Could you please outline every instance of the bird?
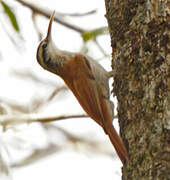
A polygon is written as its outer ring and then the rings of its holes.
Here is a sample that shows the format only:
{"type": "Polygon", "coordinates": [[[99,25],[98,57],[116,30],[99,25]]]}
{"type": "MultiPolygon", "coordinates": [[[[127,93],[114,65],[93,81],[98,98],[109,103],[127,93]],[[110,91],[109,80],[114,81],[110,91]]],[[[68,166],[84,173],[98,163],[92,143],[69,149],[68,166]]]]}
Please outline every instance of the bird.
{"type": "Polygon", "coordinates": [[[57,75],[64,80],[65,83],[72,92],[86,113],[91,118],[99,125],[103,128],[105,134],[109,136],[110,140],[114,147],[123,165],[129,161],[128,153],[126,148],[122,140],[116,131],[112,123],[114,116],[113,110],[114,106],[110,99],[109,80],[113,75],[112,71],[108,72],[96,61],[90,57],[86,55],[79,53],[75,53],[62,50],[58,49],[52,39],[52,25],[55,13],[54,10],[50,18],[47,34],[44,40],[41,41],[37,49],[37,55],[36,55],[38,63],[46,70],[57,75]]]}

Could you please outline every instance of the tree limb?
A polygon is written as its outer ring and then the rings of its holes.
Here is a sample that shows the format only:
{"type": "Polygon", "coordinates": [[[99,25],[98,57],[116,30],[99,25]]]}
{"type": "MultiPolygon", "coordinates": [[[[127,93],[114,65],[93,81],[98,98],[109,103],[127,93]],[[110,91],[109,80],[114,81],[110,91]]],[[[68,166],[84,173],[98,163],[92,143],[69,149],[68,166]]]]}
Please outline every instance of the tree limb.
{"type": "Polygon", "coordinates": [[[35,114],[21,114],[17,115],[1,115],[0,118],[0,125],[4,126],[4,127],[16,125],[26,123],[40,122],[45,123],[55,121],[68,119],[77,118],[87,118],[88,116],[84,114],[72,115],[63,115],[59,116],[43,117],[42,116],[35,114]]]}
{"type": "MultiPolygon", "coordinates": [[[[50,17],[52,13],[52,11],[45,8],[39,7],[38,7],[35,5],[34,5],[31,3],[21,0],[16,0],[16,1],[25,6],[29,8],[33,11],[44,16],[48,18],[50,18],[50,17]]],[[[60,24],[75,31],[79,33],[81,33],[85,32],[85,30],[77,26],[71,24],[67,22],[65,22],[60,19],[55,14],[54,18],[54,22],[55,21],[60,24]]]]}
{"type": "Polygon", "coordinates": [[[91,11],[83,13],[63,13],[57,12],[58,14],[62,16],[66,16],[79,17],[90,15],[96,13],[96,10],[91,10],[91,11]]]}

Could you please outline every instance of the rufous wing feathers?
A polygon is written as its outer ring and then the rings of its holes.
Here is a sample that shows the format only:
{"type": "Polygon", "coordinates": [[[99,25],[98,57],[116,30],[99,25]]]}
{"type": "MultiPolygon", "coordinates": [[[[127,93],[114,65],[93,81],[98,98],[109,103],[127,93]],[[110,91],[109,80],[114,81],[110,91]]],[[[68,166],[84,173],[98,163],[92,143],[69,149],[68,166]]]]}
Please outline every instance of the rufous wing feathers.
{"type": "Polygon", "coordinates": [[[110,112],[108,108],[110,108],[107,103],[108,100],[103,97],[101,89],[95,79],[92,71],[91,70],[90,65],[84,57],[85,56],[78,55],[66,63],[65,70],[63,67],[63,71],[62,74],[65,74],[62,78],[68,86],[72,91],[75,96],[82,107],[90,117],[94,120],[101,126],[102,126],[105,132],[109,137],[119,157],[123,164],[127,161],[128,161],[128,155],[125,147],[122,141],[112,124],[112,116],[108,113],[110,112]]]}

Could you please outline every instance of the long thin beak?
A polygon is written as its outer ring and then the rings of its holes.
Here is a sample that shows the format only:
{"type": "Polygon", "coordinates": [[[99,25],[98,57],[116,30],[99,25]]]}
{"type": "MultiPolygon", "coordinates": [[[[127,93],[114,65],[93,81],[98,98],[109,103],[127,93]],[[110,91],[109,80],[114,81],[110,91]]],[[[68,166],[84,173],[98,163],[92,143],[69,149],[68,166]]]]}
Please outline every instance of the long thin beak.
{"type": "Polygon", "coordinates": [[[51,39],[51,36],[52,24],[54,17],[55,13],[55,9],[51,15],[50,20],[48,27],[48,29],[46,39],[49,40],[51,39]]]}

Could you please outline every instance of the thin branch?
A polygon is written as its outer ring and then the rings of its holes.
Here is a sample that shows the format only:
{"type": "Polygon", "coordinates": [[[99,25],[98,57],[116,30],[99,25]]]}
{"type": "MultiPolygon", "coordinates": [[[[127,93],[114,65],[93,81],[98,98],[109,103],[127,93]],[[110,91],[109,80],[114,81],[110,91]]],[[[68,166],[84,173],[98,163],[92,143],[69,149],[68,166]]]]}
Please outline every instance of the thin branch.
{"type": "Polygon", "coordinates": [[[47,102],[49,102],[60,92],[64,90],[68,90],[68,87],[66,86],[62,86],[60,87],[56,87],[56,88],[50,95],[47,100],[47,102]]]}
{"type": "MultiPolygon", "coordinates": [[[[88,32],[88,31],[82,28],[71,24],[62,20],[61,16],[67,15],[72,16],[78,16],[87,15],[91,14],[95,12],[95,10],[82,14],[79,13],[73,14],[56,13],[54,17],[54,21],[55,21],[60,24],[77,32],[81,34],[82,34],[86,32],[88,32]]],[[[35,17],[35,14],[40,14],[48,18],[50,18],[50,17],[52,13],[52,11],[47,9],[48,8],[38,7],[35,5],[31,3],[21,0],[16,0],[16,1],[25,6],[29,8],[33,11],[35,17]]],[[[100,45],[95,39],[94,41],[95,43],[99,49],[104,55],[105,57],[109,57],[108,56],[100,45]]],[[[35,21],[34,24],[35,26],[35,21]]]]}
{"type": "Polygon", "coordinates": [[[2,27],[4,31],[7,35],[7,36],[17,50],[19,49],[18,43],[16,42],[13,36],[9,33],[4,24],[0,19],[1,28],[2,27]]]}
{"type": "Polygon", "coordinates": [[[25,69],[21,71],[18,71],[14,69],[12,69],[11,72],[11,74],[16,76],[20,78],[26,80],[24,79],[28,78],[34,82],[36,83],[40,83],[44,85],[55,87],[56,87],[56,83],[54,82],[49,80],[47,81],[40,78],[34,73],[30,71],[25,69]]]}
{"type": "Polygon", "coordinates": [[[41,99],[34,99],[31,104],[32,104],[30,107],[30,108],[32,111],[30,112],[34,113],[38,111],[39,109],[45,105],[46,105],[51,102],[51,101],[56,95],[62,91],[67,90],[69,89],[64,85],[65,86],[57,87],[55,88],[53,92],[51,92],[51,93],[48,97],[48,98],[44,100],[43,98],[43,101],[41,97],[41,99]]]}
{"type": "Polygon", "coordinates": [[[104,56],[105,57],[109,57],[109,56],[101,46],[97,40],[96,39],[95,37],[94,42],[98,48],[104,56]]]}
{"type": "MultiPolygon", "coordinates": [[[[35,5],[34,5],[31,3],[21,0],[16,0],[16,1],[25,6],[29,8],[35,13],[35,12],[44,16],[48,18],[50,18],[50,17],[52,13],[52,11],[51,10],[47,10],[47,8],[38,7],[35,5]]],[[[65,22],[60,19],[55,15],[54,17],[54,21],[55,21],[62,25],[75,31],[79,33],[81,33],[85,32],[85,30],[77,26],[71,24],[67,22],[65,22]]]]}
{"type": "Polygon", "coordinates": [[[36,30],[38,35],[39,41],[41,41],[43,37],[43,34],[38,27],[38,25],[36,19],[36,14],[33,10],[32,14],[32,18],[33,24],[35,28],[35,30],[36,30]]]}
{"type": "MultiPolygon", "coordinates": [[[[26,158],[23,160],[19,162],[16,162],[11,165],[11,167],[17,168],[25,166],[41,160],[55,153],[64,149],[64,148],[68,148],[68,144],[70,144],[70,141],[73,145],[77,145],[75,144],[80,143],[84,145],[86,145],[82,147],[88,150],[88,151],[93,152],[96,154],[101,154],[106,155],[110,157],[116,157],[115,153],[112,152],[110,148],[107,147],[109,146],[104,146],[102,141],[95,141],[89,138],[88,139],[86,135],[85,137],[80,137],[73,134],[66,130],[59,127],[55,126],[51,124],[43,124],[43,126],[49,135],[50,137],[50,135],[49,131],[53,131],[57,133],[57,135],[59,130],[63,135],[67,137],[68,141],[64,144],[59,146],[54,143],[52,143],[50,142],[48,146],[40,149],[39,148],[35,148],[31,154],[26,158]]],[[[76,149],[77,151],[77,148],[76,149]]]]}
{"type": "Polygon", "coordinates": [[[10,126],[26,123],[40,122],[44,123],[56,121],[69,119],[80,118],[87,118],[88,116],[84,114],[72,115],[66,115],[56,116],[46,117],[42,117],[42,114],[41,116],[36,114],[20,114],[18,115],[1,115],[0,118],[0,124],[5,127],[10,126]]]}
{"type": "Polygon", "coordinates": [[[97,12],[96,10],[91,10],[91,11],[83,13],[63,13],[57,12],[58,14],[62,16],[66,16],[79,17],[90,15],[91,15],[97,12]]]}
{"type": "Polygon", "coordinates": [[[74,135],[74,134],[68,131],[67,130],[57,126],[53,124],[43,124],[43,126],[46,130],[47,128],[47,134],[50,134],[49,131],[53,131],[57,133],[57,135],[59,130],[69,141],[70,142],[76,145],[78,143],[80,143],[86,146],[83,147],[89,150],[87,151],[91,151],[96,153],[94,154],[104,154],[110,156],[110,155],[113,156],[113,152],[107,147],[109,146],[104,146],[104,142],[103,141],[99,141],[89,138],[89,135],[81,136],[74,135]]]}
{"type": "Polygon", "coordinates": [[[42,158],[47,157],[55,153],[60,150],[60,147],[56,145],[51,143],[51,144],[44,148],[45,149],[40,148],[42,149],[38,149],[38,148],[33,151],[31,155],[20,162],[13,163],[11,166],[12,167],[17,168],[25,166],[33,163],[38,161],[39,160],[44,159],[42,158]]]}

